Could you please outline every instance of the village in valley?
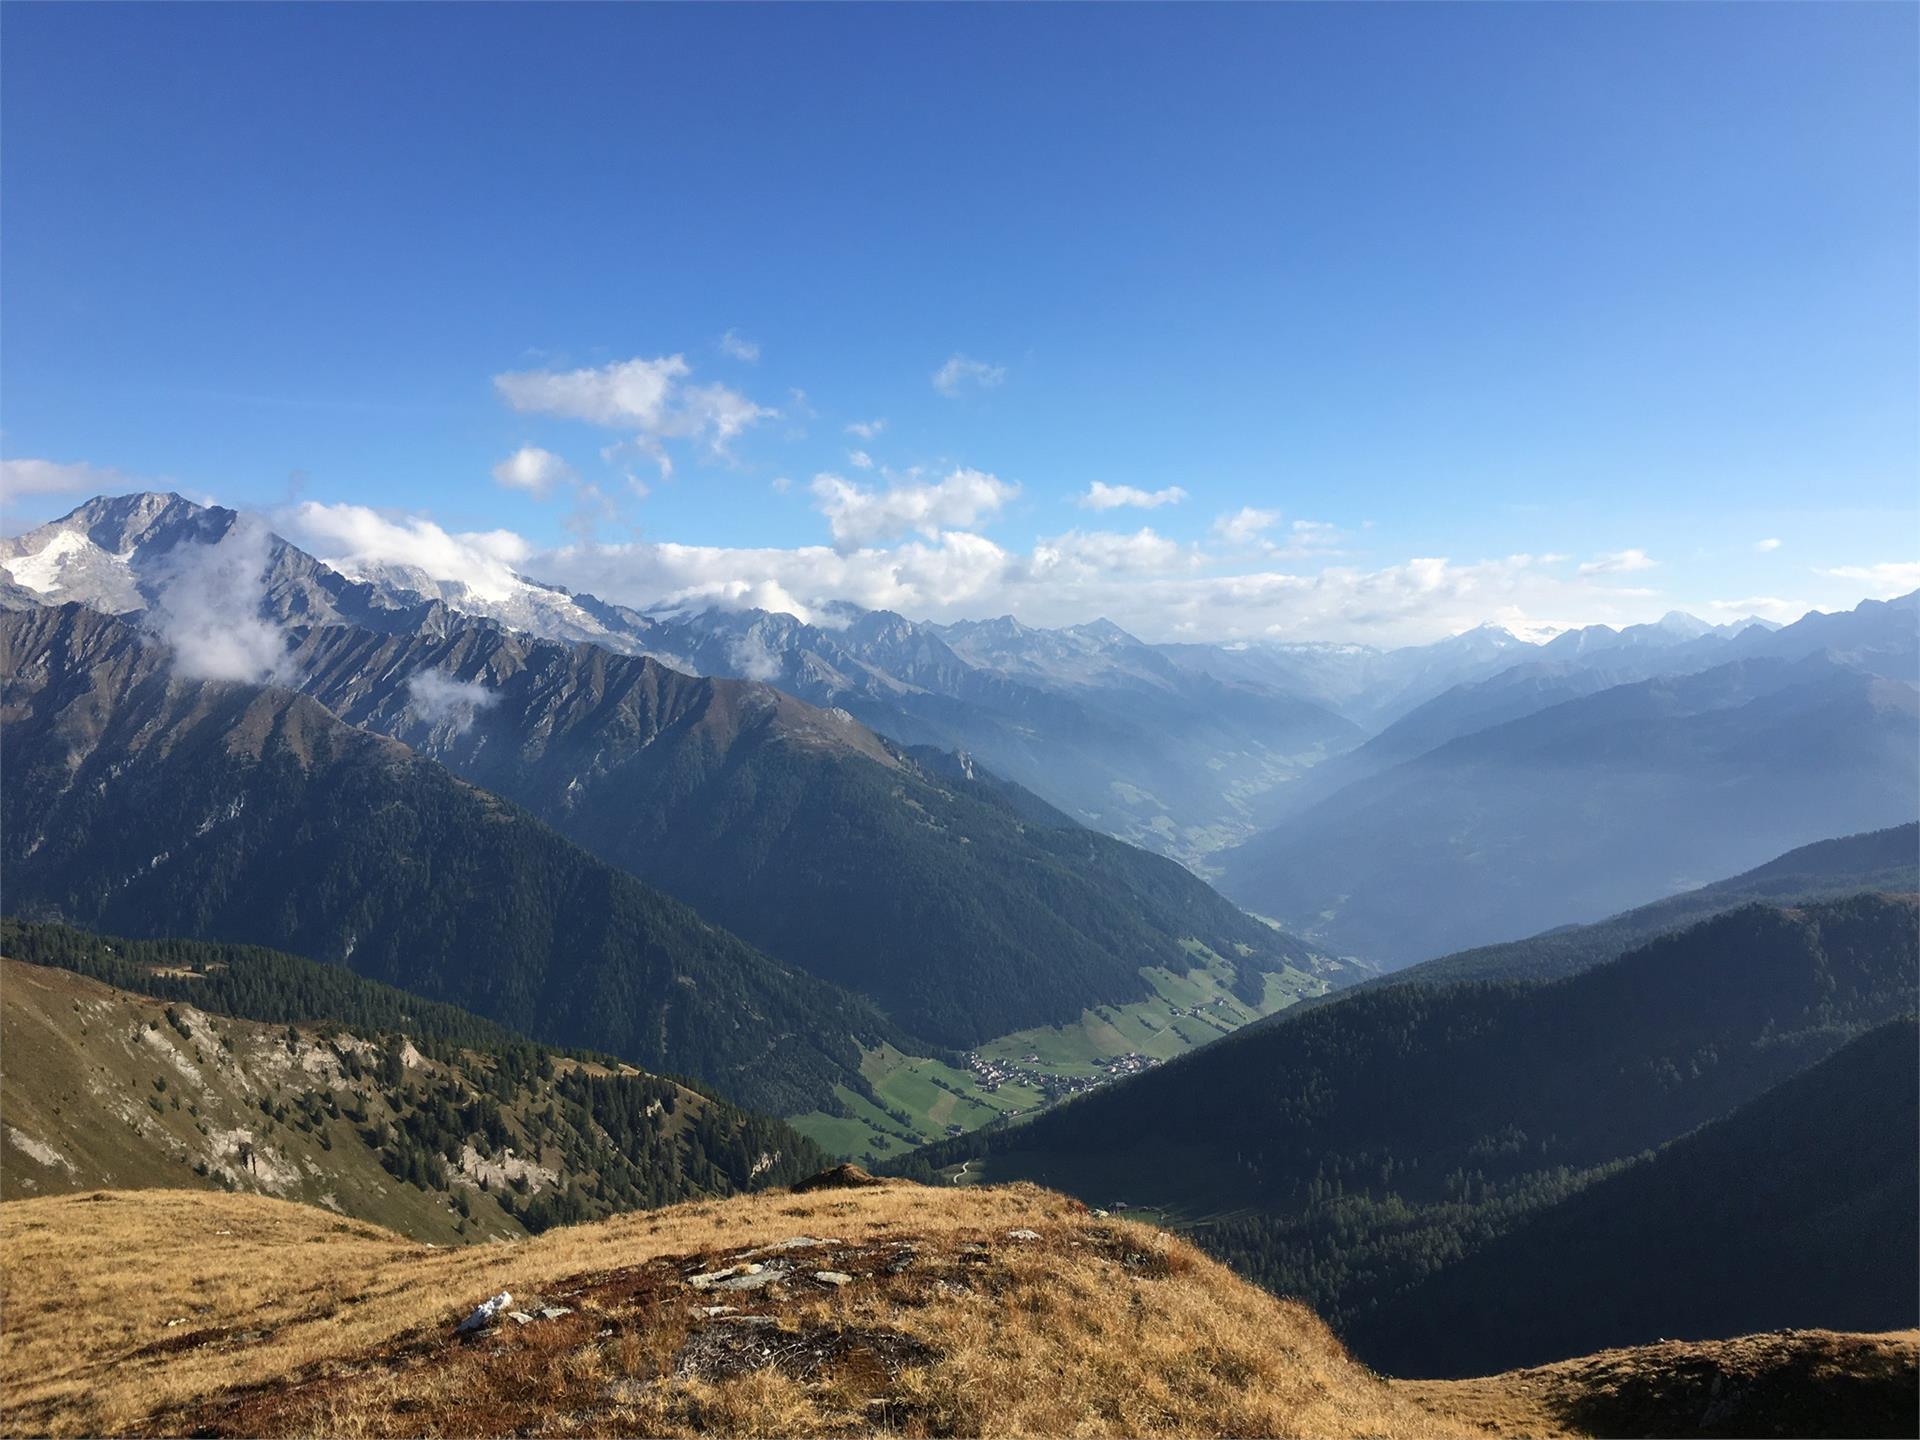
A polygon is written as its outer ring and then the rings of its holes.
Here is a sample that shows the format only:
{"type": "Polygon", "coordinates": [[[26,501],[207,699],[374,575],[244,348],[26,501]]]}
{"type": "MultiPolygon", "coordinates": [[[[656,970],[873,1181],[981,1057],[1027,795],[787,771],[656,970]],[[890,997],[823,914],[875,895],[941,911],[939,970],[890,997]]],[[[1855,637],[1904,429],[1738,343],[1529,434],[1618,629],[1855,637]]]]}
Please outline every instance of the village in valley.
{"type": "Polygon", "coordinates": [[[1162,1063],[1159,1059],[1134,1051],[1114,1056],[1092,1058],[1093,1074],[1067,1074],[1035,1068],[1044,1062],[1038,1053],[1025,1054],[1019,1061],[989,1058],[972,1051],[966,1057],[966,1065],[981,1089],[989,1093],[997,1092],[1002,1085],[1025,1085],[1040,1092],[1048,1104],[1096,1089],[1117,1079],[1141,1073],[1162,1063]]]}

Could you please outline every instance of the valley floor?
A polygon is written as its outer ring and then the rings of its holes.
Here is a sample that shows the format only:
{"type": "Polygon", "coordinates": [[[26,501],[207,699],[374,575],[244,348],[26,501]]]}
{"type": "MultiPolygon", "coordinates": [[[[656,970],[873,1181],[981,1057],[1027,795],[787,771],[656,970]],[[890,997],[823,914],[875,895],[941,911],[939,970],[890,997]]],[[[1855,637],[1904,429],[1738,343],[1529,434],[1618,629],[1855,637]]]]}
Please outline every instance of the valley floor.
{"type": "Polygon", "coordinates": [[[1264,976],[1264,990],[1256,1004],[1242,1000],[1232,992],[1233,968],[1205,945],[1188,940],[1193,968],[1183,973],[1155,967],[1140,971],[1154,993],[1143,1001],[1086,1010],[1073,1024],[1037,1027],[993,1038],[971,1052],[965,1069],[883,1046],[866,1054],[861,1068],[879,1103],[838,1086],[842,1115],[818,1111],[787,1118],[791,1125],[830,1152],[872,1164],[900,1157],[918,1146],[1032,1112],[1180,1055],[1306,998],[1332,989],[1328,976],[1290,967],[1264,976]]]}
{"type": "Polygon", "coordinates": [[[1309,1310],[1259,1291],[1164,1232],[1091,1214],[1073,1200],[1026,1185],[950,1190],[868,1181],[862,1185],[684,1205],[556,1231],[521,1243],[438,1249],[315,1208],[254,1196],[109,1191],[0,1204],[6,1326],[0,1330],[0,1431],[6,1434],[407,1435],[792,1434],[1412,1436],[1769,1433],[1781,1419],[1790,1433],[1910,1433],[1918,1336],[1781,1335],[1607,1354],[1509,1376],[1461,1382],[1388,1382],[1358,1366],[1309,1310]],[[505,1290],[519,1314],[466,1338],[454,1326],[480,1301],[505,1290]]]}

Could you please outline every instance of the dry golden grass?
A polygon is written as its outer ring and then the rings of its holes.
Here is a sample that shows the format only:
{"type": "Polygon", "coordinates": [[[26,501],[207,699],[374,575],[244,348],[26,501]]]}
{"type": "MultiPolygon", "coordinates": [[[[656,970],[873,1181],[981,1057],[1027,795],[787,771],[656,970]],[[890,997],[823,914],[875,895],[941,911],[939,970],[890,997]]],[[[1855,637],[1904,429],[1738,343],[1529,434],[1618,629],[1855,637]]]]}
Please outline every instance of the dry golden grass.
{"type": "Polygon", "coordinates": [[[1852,1437],[1913,1435],[1920,1426],[1920,1330],[1867,1335],[1790,1329],[1721,1340],[1675,1341],[1618,1349],[1485,1378],[1455,1381],[1395,1381],[1392,1388],[1447,1424],[1462,1424],[1486,1436],[1546,1440],[1566,1436],[1746,1436],[1760,1434],[1852,1437]]]}
{"type": "Polygon", "coordinates": [[[1304,1308],[1261,1293],[1183,1243],[1148,1227],[1094,1218],[1071,1200],[1028,1186],[947,1190],[896,1184],[688,1205],[550,1233],[521,1244],[436,1250],[327,1213],[262,1198],[165,1191],[75,1196],[0,1205],[0,1426],[9,1434],[211,1433],[264,1435],[542,1434],[1462,1436],[1474,1432],[1398,1393],[1349,1359],[1320,1321],[1304,1308]],[[831,1250],[809,1251],[792,1284],[776,1290],[699,1294],[684,1283],[692,1271],[800,1233],[837,1240],[831,1250]],[[547,1301],[573,1306],[568,1317],[503,1327],[475,1344],[451,1337],[460,1315],[504,1288],[521,1304],[547,1301]],[[771,1323],[751,1328],[694,1314],[696,1304],[730,1303],[771,1323]],[[856,1278],[836,1289],[803,1278],[818,1254],[856,1278]],[[1032,1242],[1009,1238],[1020,1227],[1040,1232],[1032,1242]]]}

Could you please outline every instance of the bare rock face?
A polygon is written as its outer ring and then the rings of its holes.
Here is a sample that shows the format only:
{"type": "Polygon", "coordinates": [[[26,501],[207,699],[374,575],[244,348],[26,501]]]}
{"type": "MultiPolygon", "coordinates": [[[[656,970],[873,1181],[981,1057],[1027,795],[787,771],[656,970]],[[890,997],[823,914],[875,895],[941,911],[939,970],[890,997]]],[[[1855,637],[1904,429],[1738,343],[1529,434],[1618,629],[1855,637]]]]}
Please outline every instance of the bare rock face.
{"type": "Polygon", "coordinates": [[[836,1189],[863,1188],[883,1183],[858,1166],[849,1163],[836,1166],[794,1184],[791,1188],[792,1193],[807,1193],[816,1191],[836,1189]]]}

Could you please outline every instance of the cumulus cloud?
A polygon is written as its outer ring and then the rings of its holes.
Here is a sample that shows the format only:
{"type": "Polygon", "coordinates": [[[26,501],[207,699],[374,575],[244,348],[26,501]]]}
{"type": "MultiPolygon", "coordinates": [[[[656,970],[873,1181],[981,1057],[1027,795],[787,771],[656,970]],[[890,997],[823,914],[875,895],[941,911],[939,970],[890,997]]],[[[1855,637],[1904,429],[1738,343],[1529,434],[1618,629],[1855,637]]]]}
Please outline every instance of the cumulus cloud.
{"type": "Polygon", "coordinates": [[[262,612],[273,537],[261,522],[243,515],[215,545],[177,545],[157,570],[157,596],[144,621],[172,647],[174,671],[184,677],[258,684],[274,679],[284,661],[288,638],[279,623],[262,612]]]}
{"type": "Polygon", "coordinates": [[[280,514],[279,521],[293,540],[351,578],[364,579],[377,567],[388,566],[415,569],[436,580],[465,586],[477,599],[504,601],[520,587],[514,571],[532,552],[526,540],[509,531],[450,533],[423,516],[388,516],[365,506],[307,501],[280,514]]]}
{"type": "Polygon", "coordinates": [[[887,422],[883,417],[868,421],[858,421],[850,422],[844,427],[846,432],[859,438],[869,440],[874,439],[885,430],[887,422]]]}
{"type": "Polygon", "coordinates": [[[632,446],[670,474],[670,464],[664,446],[668,440],[704,441],[712,452],[724,455],[730,443],[756,423],[779,413],[722,384],[686,384],[691,369],[681,355],[640,358],[563,372],[537,370],[500,374],[493,379],[498,394],[517,412],[550,415],[633,432],[632,446]]]}
{"type": "Polygon", "coordinates": [[[1199,563],[1199,553],[1145,527],[1131,534],[1106,531],[1084,532],[1074,531],[1036,543],[1031,560],[1031,574],[1041,576],[1103,572],[1158,573],[1199,563]]]}
{"type": "Polygon", "coordinates": [[[875,463],[870,455],[863,450],[856,449],[849,452],[848,459],[850,464],[859,469],[870,470],[874,468],[875,463]]]}
{"type": "Polygon", "coordinates": [[[1076,503],[1082,508],[1098,511],[1127,507],[1151,509],[1180,503],[1188,498],[1187,492],[1179,486],[1171,486],[1150,492],[1136,487],[1094,481],[1076,503]]]}
{"type": "Polygon", "coordinates": [[[539,557],[540,571],[570,586],[649,610],[761,609],[790,614],[809,622],[834,623],[828,609],[836,601],[918,615],[959,613],[1002,589],[1022,567],[1022,560],[982,536],[950,530],[929,541],[914,540],[895,546],[847,550],[824,546],[755,549],[644,542],[574,546],[539,557]]]}
{"type": "Polygon", "coordinates": [[[1281,511],[1247,506],[1235,512],[1217,518],[1212,527],[1213,535],[1228,544],[1245,545],[1254,542],[1281,520],[1281,511]]]}
{"type": "Polygon", "coordinates": [[[830,606],[840,601],[939,621],[1008,611],[1035,625],[1072,624],[1102,614],[1147,639],[1205,638],[1362,639],[1383,644],[1411,643],[1470,628],[1490,618],[1535,637],[1578,623],[1627,624],[1658,617],[1660,599],[1560,575],[1536,556],[1521,554],[1465,564],[1430,556],[1376,569],[1331,567],[1311,575],[1273,569],[1217,574],[1217,558],[1149,531],[1131,533],[1073,532],[1041,542],[1025,555],[963,530],[946,530],[932,540],[857,548],[740,549],[645,543],[573,547],[534,558],[533,573],[645,610],[765,608],[823,624],[835,623],[830,606]]]}
{"type": "Polygon", "coordinates": [[[1766,553],[1780,549],[1783,543],[1780,538],[1765,538],[1754,542],[1753,549],[1758,552],[1766,553]]]}
{"type": "Polygon", "coordinates": [[[498,702],[499,695],[478,681],[464,681],[437,671],[421,671],[410,678],[407,684],[408,707],[417,718],[430,727],[449,726],[454,734],[462,734],[471,728],[478,714],[498,702]]]}
{"type": "Polygon", "coordinates": [[[1878,599],[1888,599],[1920,589],[1920,562],[1885,562],[1872,565],[1834,567],[1818,572],[1831,577],[1854,582],[1865,587],[1869,596],[1878,599]]]}
{"type": "Polygon", "coordinates": [[[128,477],[118,470],[79,462],[59,462],[36,458],[0,459],[0,504],[16,496],[67,493],[112,493],[130,488],[128,477]]]}
{"type": "Polygon", "coordinates": [[[1006,368],[972,359],[956,352],[931,377],[934,388],[940,393],[950,398],[956,398],[969,388],[988,389],[999,387],[1006,378],[1006,368]]]}
{"type": "MultiPolygon", "coordinates": [[[[451,534],[424,517],[383,515],[360,506],[307,504],[289,513],[281,528],[352,574],[375,562],[415,566],[436,579],[475,587],[512,583],[515,571],[645,610],[766,609],[827,626],[842,622],[834,607],[842,603],[940,621],[1008,611],[1035,625],[1073,624],[1102,614],[1147,639],[1361,639],[1386,645],[1428,640],[1491,620],[1535,638],[1576,623],[1628,624],[1654,619],[1670,604],[1653,592],[1566,573],[1563,557],[1521,554],[1466,563],[1430,555],[1374,569],[1332,565],[1309,574],[1289,569],[1265,548],[1253,564],[1207,545],[1177,542],[1154,531],[1068,531],[1017,552],[964,527],[1003,505],[1015,488],[979,472],[957,471],[943,480],[870,491],[829,475],[816,482],[814,497],[837,528],[834,545],[757,548],[582,540],[538,554],[507,532],[451,534]]],[[[772,661],[758,654],[735,657],[748,674],[767,670],[772,661]]],[[[1743,609],[1778,619],[1777,608],[1748,602],[1743,609]]]]}
{"type": "Polygon", "coordinates": [[[757,363],[761,354],[761,348],[758,343],[741,337],[735,330],[730,328],[720,338],[718,345],[720,350],[729,357],[746,363],[757,363]]]}
{"type": "Polygon", "coordinates": [[[1657,563],[1641,549],[1630,548],[1619,551],[1600,555],[1579,566],[1579,574],[1586,576],[1637,572],[1653,568],[1657,563]]]}
{"type": "Polygon", "coordinates": [[[816,475],[811,487],[817,509],[827,517],[835,543],[843,547],[864,545],[914,532],[932,539],[945,530],[967,529],[998,512],[1019,490],[1018,486],[976,469],[960,468],[936,482],[899,481],[882,490],[867,489],[834,474],[816,475]]]}
{"type": "Polygon", "coordinates": [[[504,487],[522,490],[544,499],[555,486],[575,478],[573,470],[561,457],[539,447],[525,446],[492,468],[493,479],[504,487]]]}

